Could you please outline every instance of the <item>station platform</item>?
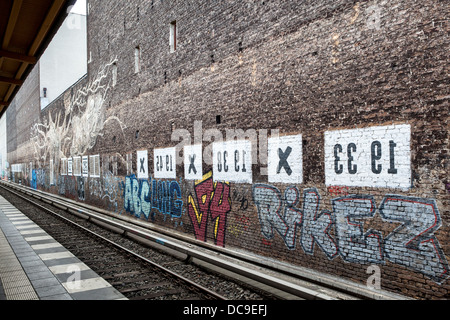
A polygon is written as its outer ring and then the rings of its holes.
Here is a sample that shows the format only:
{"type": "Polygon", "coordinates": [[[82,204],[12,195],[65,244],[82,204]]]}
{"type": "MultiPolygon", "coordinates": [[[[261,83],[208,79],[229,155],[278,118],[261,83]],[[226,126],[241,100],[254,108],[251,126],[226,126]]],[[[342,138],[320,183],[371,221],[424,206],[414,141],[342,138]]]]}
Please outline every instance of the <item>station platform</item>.
{"type": "Polygon", "coordinates": [[[51,237],[42,229],[6,200],[0,196],[0,300],[127,300],[123,295],[51,237]]]}

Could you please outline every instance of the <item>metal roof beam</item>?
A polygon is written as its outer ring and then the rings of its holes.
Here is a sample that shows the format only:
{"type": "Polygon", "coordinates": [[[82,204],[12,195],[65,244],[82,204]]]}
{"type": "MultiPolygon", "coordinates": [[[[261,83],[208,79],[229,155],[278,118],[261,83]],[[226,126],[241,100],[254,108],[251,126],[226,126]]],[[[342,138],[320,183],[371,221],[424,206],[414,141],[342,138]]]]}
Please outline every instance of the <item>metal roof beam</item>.
{"type": "Polygon", "coordinates": [[[37,63],[37,59],[35,57],[17,53],[4,50],[1,50],[0,48],[0,57],[6,58],[22,62],[25,62],[29,64],[35,64],[37,63]]]}
{"type": "MultiPolygon", "coordinates": [[[[48,33],[50,29],[55,22],[57,17],[60,10],[64,8],[65,0],[55,0],[52,5],[43,23],[42,24],[40,29],[28,53],[30,56],[34,56],[43,42],[45,37],[48,33]]],[[[21,79],[26,70],[29,63],[23,62],[19,69],[16,75],[15,79],[21,79]]],[[[7,102],[13,94],[15,89],[15,85],[12,85],[9,89],[4,98],[7,102]]]]}
{"type": "Polygon", "coordinates": [[[23,84],[23,80],[13,78],[9,78],[0,76],[0,82],[9,84],[13,85],[17,85],[19,86],[23,84]]]}
{"type": "Polygon", "coordinates": [[[13,0],[13,5],[9,18],[6,31],[3,39],[2,48],[6,50],[9,45],[10,41],[17,22],[20,11],[22,6],[23,0],[15,0],[14,2],[13,0]]]}

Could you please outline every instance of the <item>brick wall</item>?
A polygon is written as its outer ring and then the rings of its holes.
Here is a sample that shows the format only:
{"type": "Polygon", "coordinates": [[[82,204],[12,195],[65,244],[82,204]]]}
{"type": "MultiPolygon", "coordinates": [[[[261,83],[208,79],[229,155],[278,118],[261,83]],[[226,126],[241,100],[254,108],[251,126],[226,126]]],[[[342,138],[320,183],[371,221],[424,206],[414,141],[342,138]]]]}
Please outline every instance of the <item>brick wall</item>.
{"type": "Polygon", "coordinates": [[[50,113],[43,112],[39,121],[49,124],[44,135],[32,142],[53,146],[42,151],[40,165],[43,178],[31,185],[166,228],[216,246],[247,251],[271,262],[285,262],[366,284],[373,266],[380,268],[381,288],[423,299],[448,297],[449,211],[449,163],[448,22],[444,19],[447,8],[443,1],[318,1],[312,2],[276,1],[107,1],[91,1],[88,22],[88,48],[91,59],[88,77],[53,105],[50,113]],[[60,158],[100,155],[99,177],[60,175],[60,158]],[[174,20],[177,25],[177,50],[171,54],[169,41],[170,25],[174,20]],[[49,181],[50,159],[55,163],[55,185],[49,181]],[[140,72],[135,73],[135,48],[140,50],[140,72]]]}

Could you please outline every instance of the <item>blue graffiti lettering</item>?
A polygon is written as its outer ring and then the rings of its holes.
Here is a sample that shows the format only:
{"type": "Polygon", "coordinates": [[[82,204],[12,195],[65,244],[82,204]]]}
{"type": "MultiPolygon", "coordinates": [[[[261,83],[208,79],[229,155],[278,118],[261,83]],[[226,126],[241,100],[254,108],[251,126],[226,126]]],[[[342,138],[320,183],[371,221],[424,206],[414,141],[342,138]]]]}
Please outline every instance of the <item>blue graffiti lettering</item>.
{"type": "Polygon", "coordinates": [[[32,177],[31,184],[31,188],[36,189],[37,189],[37,175],[36,170],[32,170],[32,177]]]}
{"type": "Polygon", "coordinates": [[[450,267],[440,244],[434,233],[443,225],[442,220],[435,200],[395,195],[385,195],[378,210],[374,197],[370,195],[353,194],[331,200],[333,211],[320,210],[320,196],[318,190],[314,188],[305,190],[303,199],[303,209],[295,208],[298,204],[298,189],[291,187],[287,188],[284,195],[276,187],[263,184],[255,184],[253,188],[253,199],[256,206],[261,225],[261,232],[266,239],[273,239],[275,230],[283,239],[288,249],[295,250],[296,234],[300,230],[300,243],[304,252],[311,255],[314,253],[314,246],[316,242],[330,260],[338,255],[346,262],[366,264],[372,263],[383,264],[387,261],[401,265],[407,268],[424,274],[440,284],[450,276],[450,267]],[[398,227],[383,239],[382,232],[371,229],[364,231],[364,220],[373,218],[378,211],[385,222],[401,223],[398,227]],[[334,238],[329,232],[334,229],[334,238]]]}
{"type": "Polygon", "coordinates": [[[177,218],[181,217],[183,203],[181,189],[177,181],[160,181],[150,178],[147,180],[138,180],[134,174],[130,176],[126,177],[124,192],[124,209],[128,212],[133,213],[137,217],[144,215],[146,219],[149,219],[152,209],[155,209],[161,213],[166,215],[170,215],[173,218],[177,218]]]}

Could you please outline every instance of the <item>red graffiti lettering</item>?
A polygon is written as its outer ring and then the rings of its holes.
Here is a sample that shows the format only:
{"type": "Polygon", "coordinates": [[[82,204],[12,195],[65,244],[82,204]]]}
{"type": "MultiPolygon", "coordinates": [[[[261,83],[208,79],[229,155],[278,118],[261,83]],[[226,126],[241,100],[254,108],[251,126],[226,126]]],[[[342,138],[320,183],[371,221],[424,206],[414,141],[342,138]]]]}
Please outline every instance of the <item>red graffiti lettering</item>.
{"type": "Polygon", "coordinates": [[[332,195],[348,195],[349,193],[349,189],[348,187],[336,186],[331,186],[329,187],[328,188],[328,192],[332,195]]]}
{"type": "Polygon", "coordinates": [[[230,188],[229,183],[214,182],[212,178],[212,171],[204,176],[202,181],[196,183],[194,188],[196,202],[193,195],[189,195],[188,200],[188,213],[193,226],[196,239],[206,242],[208,222],[210,218],[212,222],[214,240],[216,245],[224,247],[225,241],[225,232],[227,216],[231,209],[230,188]]]}

